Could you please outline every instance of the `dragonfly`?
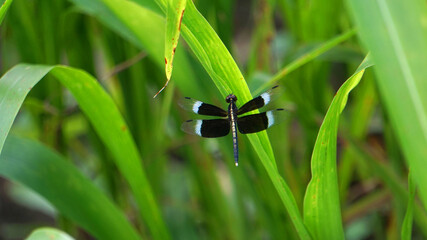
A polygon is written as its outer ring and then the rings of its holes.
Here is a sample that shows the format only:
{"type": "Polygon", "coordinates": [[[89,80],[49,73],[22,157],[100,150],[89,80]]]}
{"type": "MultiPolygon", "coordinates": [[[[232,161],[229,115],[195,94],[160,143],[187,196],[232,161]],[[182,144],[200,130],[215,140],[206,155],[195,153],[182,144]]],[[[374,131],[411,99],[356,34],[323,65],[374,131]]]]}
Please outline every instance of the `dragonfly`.
{"type": "Polygon", "coordinates": [[[238,108],[236,104],[238,98],[233,94],[229,94],[224,100],[229,104],[227,111],[221,108],[186,96],[180,103],[181,107],[184,109],[200,115],[222,117],[219,119],[194,119],[185,121],[181,127],[184,132],[206,138],[216,138],[228,135],[231,129],[233,141],[233,145],[235,166],[238,166],[238,145],[237,130],[243,134],[249,134],[262,131],[281,122],[286,118],[288,111],[282,108],[277,109],[254,114],[245,115],[245,114],[257,109],[264,107],[278,96],[279,86],[275,86],[249,101],[238,108]]]}

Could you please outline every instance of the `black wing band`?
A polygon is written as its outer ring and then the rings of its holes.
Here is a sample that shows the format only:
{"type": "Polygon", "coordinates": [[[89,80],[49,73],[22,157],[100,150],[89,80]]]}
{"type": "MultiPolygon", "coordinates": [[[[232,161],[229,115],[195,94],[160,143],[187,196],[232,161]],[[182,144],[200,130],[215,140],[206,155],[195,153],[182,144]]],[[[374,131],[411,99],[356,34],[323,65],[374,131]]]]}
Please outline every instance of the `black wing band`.
{"type": "Polygon", "coordinates": [[[288,112],[283,109],[278,109],[274,110],[251,115],[244,116],[237,119],[237,124],[238,128],[241,133],[246,134],[258,132],[266,129],[274,125],[283,121],[287,116],[288,112]]]}
{"type": "Polygon", "coordinates": [[[253,99],[246,103],[238,109],[237,113],[238,115],[246,113],[253,110],[258,109],[266,105],[270,102],[276,97],[278,96],[278,86],[274,86],[274,87],[267,91],[263,93],[259,96],[253,99]]]}
{"type": "Polygon", "coordinates": [[[202,115],[215,116],[223,117],[227,116],[227,111],[224,110],[216,106],[199,101],[188,97],[185,97],[179,104],[186,110],[202,115]]]}
{"type": "Polygon", "coordinates": [[[181,129],[185,132],[192,134],[198,135],[202,137],[211,138],[213,138],[225,136],[229,133],[230,129],[230,124],[228,120],[229,119],[211,119],[209,120],[189,120],[187,121],[182,124],[181,129]]]}

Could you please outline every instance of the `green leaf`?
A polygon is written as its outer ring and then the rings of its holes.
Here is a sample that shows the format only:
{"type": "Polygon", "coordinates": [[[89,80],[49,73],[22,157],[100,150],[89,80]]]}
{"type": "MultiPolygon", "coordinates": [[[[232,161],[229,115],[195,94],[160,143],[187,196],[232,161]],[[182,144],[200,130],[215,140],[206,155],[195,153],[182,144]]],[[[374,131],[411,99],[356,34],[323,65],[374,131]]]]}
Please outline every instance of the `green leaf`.
{"type": "MultiPolygon", "coordinates": [[[[31,140],[27,140],[14,137],[9,137],[6,142],[4,150],[0,157],[0,175],[9,179],[20,183],[30,188],[42,196],[55,206],[59,211],[85,229],[99,239],[141,239],[120,211],[112,204],[110,200],[85,177],[68,161],[64,159],[59,155],[41,144],[31,140]]],[[[41,232],[35,235],[40,236],[41,232]]]]}
{"type": "Polygon", "coordinates": [[[184,14],[186,4],[186,0],[169,0],[168,3],[168,8],[166,22],[166,27],[165,50],[165,60],[166,76],[169,81],[172,73],[172,65],[176,47],[177,47],[179,38],[180,36],[181,24],[184,14]]]}
{"type": "Polygon", "coordinates": [[[162,92],[169,82],[172,74],[173,65],[173,61],[175,53],[176,48],[178,44],[179,36],[180,38],[181,25],[184,14],[186,4],[186,0],[169,0],[167,6],[166,30],[165,47],[165,70],[167,79],[165,85],[156,93],[155,97],[161,92],[162,92]]]}
{"type": "Polygon", "coordinates": [[[412,176],[411,171],[408,176],[408,184],[409,192],[407,208],[403,223],[402,224],[401,235],[401,239],[404,240],[409,240],[413,238],[411,238],[412,232],[412,228],[413,218],[415,203],[415,199],[416,187],[412,179],[412,176]]]}
{"type": "Polygon", "coordinates": [[[27,71],[25,65],[21,65],[18,67],[16,67],[7,72],[4,76],[0,78],[0,107],[2,116],[0,119],[0,155],[2,150],[4,143],[12,125],[15,118],[21,106],[23,101],[28,93],[37,82],[46,75],[46,73],[52,69],[52,67],[39,67],[37,70],[27,71]]]}
{"type": "Polygon", "coordinates": [[[5,16],[7,11],[11,4],[13,0],[5,0],[0,8],[0,24],[1,24],[5,16]]]}
{"type": "Polygon", "coordinates": [[[340,115],[347,101],[348,94],[359,82],[364,73],[365,69],[370,66],[368,58],[365,59],[357,70],[340,88],[334,98],[328,110],[317,137],[311,160],[311,166],[312,178],[309,182],[304,200],[304,221],[314,239],[344,239],[344,233],[343,229],[339,196],[336,158],[337,146],[337,136],[339,120],[340,115]]]}
{"type": "Polygon", "coordinates": [[[424,207],[427,208],[427,189],[424,185],[427,181],[427,170],[424,163],[427,158],[427,93],[427,69],[424,65],[427,61],[427,29],[425,24],[427,17],[427,6],[425,1],[373,0],[349,0],[350,9],[354,16],[355,22],[358,28],[360,38],[370,52],[374,63],[376,64],[375,71],[377,78],[378,89],[393,128],[396,132],[397,138],[412,172],[414,180],[419,187],[419,191],[424,207]]]}
{"type": "Polygon", "coordinates": [[[61,231],[57,229],[46,227],[42,227],[44,228],[39,228],[33,231],[26,239],[27,240],[47,240],[45,239],[54,240],[71,240],[75,239],[73,238],[66,233],[61,231]]]}
{"type": "Polygon", "coordinates": [[[192,1],[188,1],[185,16],[183,20],[182,35],[214,82],[224,98],[229,94],[233,93],[239,96],[239,101],[245,102],[250,100],[252,98],[247,85],[237,65],[221,40],[206,20],[197,10],[192,1]]]}
{"type": "Polygon", "coordinates": [[[154,198],[151,188],[144,172],[140,157],[126,124],[121,116],[119,111],[111,98],[101,87],[92,76],[83,71],[63,66],[52,66],[26,65],[22,64],[14,67],[0,79],[0,108],[2,111],[2,118],[0,118],[0,150],[3,145],[4,141],[17,114],[26,96],[31,89],[36,84],[49,72],[59,80],[74,96],[80,107],[94,127],[97,133],[110,151],[117,166],[130,185],[137,203],[138,203],[141,216],[143,217],[155,239],[167,239],[169,236],[157,205],[154,198]]]}

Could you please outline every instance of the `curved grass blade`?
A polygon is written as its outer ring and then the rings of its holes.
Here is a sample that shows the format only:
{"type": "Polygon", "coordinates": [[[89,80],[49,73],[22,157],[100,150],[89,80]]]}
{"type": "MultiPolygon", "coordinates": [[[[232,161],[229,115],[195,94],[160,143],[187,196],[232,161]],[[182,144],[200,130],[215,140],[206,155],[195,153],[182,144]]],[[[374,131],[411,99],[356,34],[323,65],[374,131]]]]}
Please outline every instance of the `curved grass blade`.
{"type": "Polygon", "coordinates": [[[57,229],[46,227],[42,227],[44,228],[39,228],[33,231],[25,240],[47,240],[45,239],[54,240],[71,240],[75,239],[73,238],[66,233],[61,231],[57,229]]]}
{"type": "MultiPolygon", "coordinates": [[[[223,43],[212,28],[197,10],[190,0],[187,5],[182,34],[188,44],[213,80],[217,87],[224,97],[231,93],[233,93],[239,96],[239,101],[244,102],[248,101],[252,98],[247,85],[237,65],[223,43]]],[[[302,221],[302,218],[291,191],[285,182],[278,173],[270,142],[265,131],[254,134],[251,134],[247,136],[259,157],[289,214],[294,225],[301,239],[310,239],[309,234],[302,221]]]]}
{"type": "Polygon", "coordinates": [[[2,117],[0,120],[0,150],[3,145],[4,141],[17,114],[26,96],[33,86],[39,82],[49,72],[53,75],[72,93],[79,105],[94,127],[96,131],[113,156],[113,158],[120,171],[129,183],[139,208],[141,216],[142,216],[155,239],[169,239],[168,232],[162,218],[143,168],[139,154],[127,126],[110,96],[105,92],[92,76],[83,71],[63,66],[52,66],[26,65],[22,64],[14,67],[0,79],[0,109],[2,117]]]}
{"type": "MultiPolygon", "coordinates": [[[[6,178],[20,183],[30,188],[42,196],[55,206],[59,211],[85,229],[99,239],[140,239],[134,228],[129,223],[123,215],[110,200],[73,166],[70,162],[65,160],[59,155],[41,144],[31,140],[27,140],[14,137],[9,137],[5,145],[4,150],[0,157],[0,175],[6,178]]],[[[32,233],[32,237],[39,236],[44,233],[32,233]]]]}
{"type": "Polygon", "coordinates": [[[166,23],[166,27],[165,50],[165,68],[166,76],[167,80],[165,84],[154,97],[156,97],[168,84],[172,75],[173,63],[176,47],[177,47],[181,29],[181,24],[184,14],[186,4],[186,0],[172,0],[168,2],[167,14],[166,23]]]}
{"type": "Polygon", "coordinates": [[[403,153],[411,170],[414,180],[419,188],[419,193],[425,209],[427,207],[427,189],[424,185],[427,181],[427,170],[424,163],[427,158],[427,93],[427,84],[426,80],[427,72],[425,65],[427,61],[427,30],[423,19],[427,19],[427,5],[425,1],[374,0],[349,0],[349,6],[355,20],[361,40],[371,53],[372,59],[376,65],[375,70],[379,92],[388,114],[393,128],[396,132],[397,139],[402,148],[403,153]]]}
{"type": "Polygon", "coordinates": [[[0,8],[0,24],[1,24],[5,16],[7,11],[11,4],[13,0],[5,0],[1,7],[0,8]]]}
{"type": "Polygon", "coordinates": [[[35,84],[47,74],[52,68],[47,66],[41,67],[37,69],[33,69],[32,71],[26,71],[26,65],[21,65],[21,66],[13,68],[0,78],[0,112],[2,116],[0,119],[0,154],[1,154],[4,143],[12,125],[15,118],[18,113],[24,99],[29,92],[35,84]]]}
{"type": "Polygon", "coordinates": [[[344,239],[344,234],[342,222],[338,186],[337,168],[336,164],[337,138],[339,116],[346,104],[348,95],[353,88],[358,84],[366,68],[371,66],[367,56],[354,74],[340,87],[331,104],[319,131],[313,152],[311,163],[312,178],[309,182],[304,200],[304,221],[314,239],[344,239]]]}

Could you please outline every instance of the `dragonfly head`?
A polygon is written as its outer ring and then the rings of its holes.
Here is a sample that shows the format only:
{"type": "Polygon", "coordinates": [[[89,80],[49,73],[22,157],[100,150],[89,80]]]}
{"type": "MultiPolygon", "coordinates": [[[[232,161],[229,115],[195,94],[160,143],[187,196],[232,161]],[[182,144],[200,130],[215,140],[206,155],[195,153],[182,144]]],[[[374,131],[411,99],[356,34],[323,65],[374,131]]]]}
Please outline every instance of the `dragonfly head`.
{"type": "Polygon", "coordinates": [[[231,101],[236,102],[237,101],[237,97],[233,94],[231,94],[227,96],[225,100],[226,100],[227,103],[230,103],[231,101]]]}

